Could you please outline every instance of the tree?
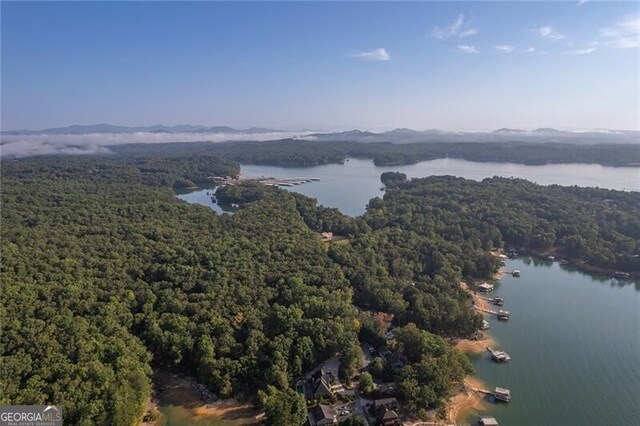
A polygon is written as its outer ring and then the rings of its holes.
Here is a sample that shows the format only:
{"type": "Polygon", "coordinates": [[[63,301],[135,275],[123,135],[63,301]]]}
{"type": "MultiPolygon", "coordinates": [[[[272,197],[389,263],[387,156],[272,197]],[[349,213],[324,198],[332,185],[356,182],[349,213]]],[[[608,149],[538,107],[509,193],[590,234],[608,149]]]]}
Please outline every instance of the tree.
{"type": "Polygon", "coordinates": [[[391,172],[386,172],[382,173],[381,177],[381,181],[384,185],[389,186],[396,185],[403,182],[407,181],[407,175],[403,173],[390,171],[391,172]]]}
{"type": "Polygon", "coordinates": [[[351,378],[356,372],[360,364],[362,357],[362,351],[357,340],[355,340],[343,350],[341,355],[338,373],[340,379],[348,383],[350,382],[351,378]]]}
{"type": "Polygon", "coordinates": [[[339,423],[338,422],[339,426],[364,426],[365,424],[364,420],[360,417],[351,416],[344,420],[339,423]]]}
{"type": "Polygon", "coordinates": [[[358,387],[361,392],[366,395],[370,394],[373,391],[374,387],[373,379],[371,374],[367,372],[363,372],[365,373],[360,374],[358,381],[358,387]]]}
{"type": "Polygon", "coordinates": [[[288,425],[295,426],[302,425],[307,418],[306,404],[303,396],[299,393],[292,389],[280,390],[272,386],[268,386],[266,391],[259,391],[258,395],[261,402],[265,409],[266,424],[271,425],[288,425]]]}
{"type": "Polygon", "coordinates": [[[377,378],[382,378],[384,373],[384,362],[382,358],[380,357],[375,357],[369,366],[369,370],[371,371],[372,376],[376,377],[377,378]]]}

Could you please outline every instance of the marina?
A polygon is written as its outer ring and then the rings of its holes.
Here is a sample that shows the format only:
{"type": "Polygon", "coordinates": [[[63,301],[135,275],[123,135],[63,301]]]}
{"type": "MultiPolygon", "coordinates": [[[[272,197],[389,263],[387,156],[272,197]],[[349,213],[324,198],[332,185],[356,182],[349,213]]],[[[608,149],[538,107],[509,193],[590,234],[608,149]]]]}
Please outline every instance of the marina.
{"type": "MultiPolygon", "coordinates": [[[[386,189],[381,190],[380,176],[383,172],[394,171],[405,173],[409,177],[423,177],[435,175],[452,175],[480,181],[495,176],[523,178],[545,185],[551,184],[589,186],[622,190],[640,191],[638,176],[640,167],[608,167],[596,165],[570,164],[540,165],[536,166],[507,163],[475,162],[450,158],[425,161],[410,165],[376,166],[371,159],[347,158],[343,164],[330,164],[308,167],[287,167],[241,164],[241,176],[265,177],[270,176],[276,179],[293,179],[302,176],[311,176],[320,180],[312,183],[282,187],[317,199],[319,203],[327,207],[335,207],[347,215],[356,216],[363,214],[369,201],[375,197],[381,197],[386,189]]],[[[192,190],[179,196],[184,200],[204,205],[220,213],[228,212],[224,207],[211,202],[204,192],[192,190]]],[[[507,257],[516,257],[517,252],[507,250],[507,257]]]]}
{"type": "MultiPolygon", "coordinates": [[[[264,176],[254,177],[243,175],[238,178],[229,176],[222,178],[211,177],[211,180],[215,183],[217,187],[222,187],[239,184],[239,183],[256,182],[267,186],[286,187],[292,187],[312,182],[317,182],[321,179],[314,177],[282,177],[280,178],[264,176]]],[[[213,192],[208,190],[207,194],[210,195],[209,192],[213,192]]]]}

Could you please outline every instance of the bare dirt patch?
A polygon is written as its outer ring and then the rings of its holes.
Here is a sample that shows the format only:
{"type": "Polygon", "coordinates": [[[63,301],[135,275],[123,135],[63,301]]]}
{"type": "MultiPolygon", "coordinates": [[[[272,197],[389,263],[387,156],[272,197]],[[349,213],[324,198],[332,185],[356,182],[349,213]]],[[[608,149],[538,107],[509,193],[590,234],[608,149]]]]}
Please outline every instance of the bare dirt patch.
{"type": "Polygon", "coordinates": [[[474,388],[484,388],[486,387],[484,383],[478,379],[473,377],[469,377],[464,380],[464,384],[460,392],[450,399],[447,405],[447,421],[454,424],[457,424],[461,422],[473,411],[480,412],[487,409],[487,404],[485,395],[481,393],[473,391],[474,388]]]}
{"type": "Polygon", "coordinates": [[[155,377],[156,393],[153,402],[149,403],[147,409],[156,409],[160,415],[156,421],[144,423],[145,426],[158,426],[168,424],[184,425],[185,426],[195,424],[206,426],[233,426],[259,424],[263,420],[264,413],[250,402],[242,401],[233,398],[222,400],[214,400],[213,396],[208,393],[204,387],[191,378],[166,372],[158,372],[155,377]]]}
{"type": "Polygon", "coordinates": [[[228,399],[226,400],[220,400],[213,403],[203,405],[193,409],[194,415],[199,418],[215,418],[232,421],[235,420],[242,420],[242,424],[258,424],[262,417],[259,409],[252,405],[252,404],[240,402],[234,399],[228,399]]]}

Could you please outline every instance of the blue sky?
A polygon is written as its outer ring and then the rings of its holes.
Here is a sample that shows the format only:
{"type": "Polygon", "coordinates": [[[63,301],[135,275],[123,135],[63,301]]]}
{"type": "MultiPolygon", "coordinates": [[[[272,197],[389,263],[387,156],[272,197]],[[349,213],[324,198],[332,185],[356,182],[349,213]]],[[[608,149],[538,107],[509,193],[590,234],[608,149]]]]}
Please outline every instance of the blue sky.
{"type": "Polygon", "coordinates": [[[354,128],[378,130],[400,127],[463,130],[495,129],[500,127],[584,129],[601,128],[638,129],[640,118],[639,96],[640,12],[636,2],[544,2],[316,3],[210,3],[200,2],[34,3],[2,2],[2,129],[38,128],[106,122],[119,125],[194,124],[328,130],[354,128]]]}

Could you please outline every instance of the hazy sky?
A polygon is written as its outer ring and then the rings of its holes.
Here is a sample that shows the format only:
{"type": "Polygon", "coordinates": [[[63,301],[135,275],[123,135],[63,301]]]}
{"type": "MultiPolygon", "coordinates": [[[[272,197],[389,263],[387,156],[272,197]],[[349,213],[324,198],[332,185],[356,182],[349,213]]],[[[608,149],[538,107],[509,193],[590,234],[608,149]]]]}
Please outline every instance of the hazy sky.
{"type": "Polygon", "coordinates": [[[600,128],[639,129],[640,118],[639,96],[640,14],[638,2],[560,2],[316,3],[130,3],[14,3],[2,1],[2,126],[5,130],[26,128],[35,129],[76,124],[108,123],[126,125],[176,124],[183,123],[242,127],[259,126],[285,129],[313,128],[323,130],[354,128],[377,130],[401,127],[461,130],[494,129],[499,127],[585,129],[600,128]]]}

